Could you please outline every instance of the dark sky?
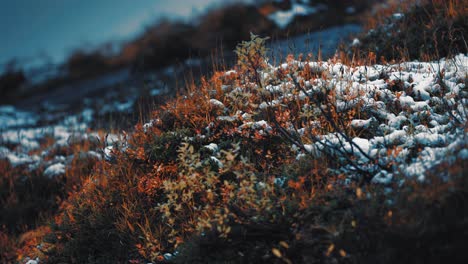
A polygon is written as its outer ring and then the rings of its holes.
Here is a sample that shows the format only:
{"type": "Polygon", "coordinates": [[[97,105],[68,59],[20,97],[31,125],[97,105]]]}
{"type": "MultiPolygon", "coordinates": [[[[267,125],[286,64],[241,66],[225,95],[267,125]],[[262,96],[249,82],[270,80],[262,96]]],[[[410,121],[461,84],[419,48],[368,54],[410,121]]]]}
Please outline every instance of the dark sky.
{"type": "Polygon", "coordinates": [[[143,29],[143,27],[159,17],[164,16],[171,18],[185,18],[201,13],[206,7],[226,2],[222,0],[93,0],[0,0],[0,66],[13,57],[19,58],[23,61],[31,61],[31,58],[38,58],[40,54],[47,54],[55,62],[59,62],[71,51],[75,48],[90,44],[94,45],[112,40],[121,40],[134,36],[143,29]]]}

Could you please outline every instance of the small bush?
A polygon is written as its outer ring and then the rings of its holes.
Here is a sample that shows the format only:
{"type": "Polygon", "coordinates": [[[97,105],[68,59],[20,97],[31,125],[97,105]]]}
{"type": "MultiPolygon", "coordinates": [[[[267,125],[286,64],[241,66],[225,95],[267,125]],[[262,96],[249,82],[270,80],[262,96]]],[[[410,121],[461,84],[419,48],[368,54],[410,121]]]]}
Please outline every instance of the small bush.
{"type": "MultiPolygon", "coordinates": [[[[404,263],[441,260],[432,254],[431,249],[444,255],[453,254],[461,261],[465,256],[456,253],[465,237],[466,217],[466,186],[462,171],[462,160],[443,160],[424,172],[431,184],[424,184],[410,178],[401,186],[406,160],[398,160],[398,154],[402,151],[400,141],[415,132],[417,126],[428,122],[427,114],[411,116],[415,111],[397,100],[404,93],[412,94],[412,86],[385,78],[381,84],[389,88],[385,93],[369,92],[369,82],[383,74],[368,65],[351,67],[334,58],[326,63],[310,61],[311,56],[289,56],[286,62],[278,67],[270,66],[266,60],[265,39],[252,34],[251,41],[241,43],[237,48],[238,62],[234,70],[226,73],[216,72],[210,79],[202,79],[200,85],[188,84],[185,92],[154,111],[152,123],[136,125],[135,130],[114,147],[108,160],[99,161],[89,175],[84,177],[82,187],[71,190],[67,200],[62,203],[47,240],[52,246],[47,255],[52,262],[130,262],[223,263],[227,260],[236,263],[404,263]],[[407,126],[400,137],[389,143],[385,142],[388,131],[375,125],[376,120],[386,120],[378,110],[379,106],[406,118],[395,127],[407,126]],[[384,150],[372,157],[352,139],[365,134],[382,137],[384,150]],[[380,185],[372,184],[373,177],[382,170],[391,171],[395,180],[380,185]],[[352,127],[352,120],[365,118],[370,124],[362,129],[352,127]],[[450,214],[452,227],[441,222],[445,213],[450,214]],[[445,232],[454,235],[454,239],[443,238],[445,232]],[[431,203],[441,203],[437,208],[428,208],[431,203]],[[457,210],[451,210],[448,204],[454,204],[457,210]],[[409,248],[416,256],[404,251],[409,248]]],[[[458,110],[447,127],[456,133],[462,133],[467,118],[458,110]]],[[[418,142],[409,151],[408,159],[418,159],[418,149],[424,145],[418,142]]],[[[394,70],[400,69],[400,65],[390,65],[394,70]]],[[[369,61],[376,62],[371,55],[369,61]]]]}

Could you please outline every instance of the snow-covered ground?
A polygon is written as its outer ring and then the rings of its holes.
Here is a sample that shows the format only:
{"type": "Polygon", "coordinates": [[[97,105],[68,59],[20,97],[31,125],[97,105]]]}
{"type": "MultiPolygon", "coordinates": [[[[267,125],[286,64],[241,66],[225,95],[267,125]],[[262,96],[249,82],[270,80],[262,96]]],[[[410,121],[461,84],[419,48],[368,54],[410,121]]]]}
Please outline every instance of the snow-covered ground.
{"type": "Polygon", "coordinates": [[[90,137],[97,137],[97,134],[88,134],[87,129],[92,117],[92,110],[86,109],[77,115],[72,115],[62,119],[56,123],[43,126],[39,125],[40,120],[45,118],[37,113],[22,111],[10,106],[4,106],[0,108],[0,122],[1,126],[0,137],[0,159],[7,159],[13,167],[22,166],[28,166],[29,170],[35,170],[39,167],[45,167],[44,175],[48,177],[53,177],[65,173],[65,164],[70,163],[72,158],[60,155],[51,157],[50,154],[56,152],[57,149],[73,144],[73,140],[78,138],[86,140],[90,137]],[[52,140],[50,146],[43,145],[48,139],[52,140]]]}
{"type": "MultiPolygon", "coordinates": [[[[333,89],[337,99],[330,102],[339,114],[351,109],[357,109],[364,118],[355,118],[337,132],[321,134],[306,134],[312,127],[319,131],[324,131],[316,121],[302,127],[295,127],[291,124],[285,127],[292,135],[299,133],[306,144],[302,146],[292,145],[292,151],[297,152],[297,160],[308,154],[318,156],[326,154],[331,155],[342,161],[349,159],[354,160],[353,164],[344,162],[339,171],[353,178],[357,170],[373,175],[373,181],[386,184],[394,181],[395,175],[414,178],[423,181],[425,173],[438,164],[445,162],[449,165],[460,159],[466,161],[468,157],[467,119],[468,93],[466,82],[468,75],[468,56],[461,54],[454,58],[432,62],[409,62],[397,64],[348,67],[334,60],[323,62],[305,62],[293,61],[276,66],[271,65],[261,73],[264,88],[270,95],[271,101],[255,102],[259,107],[249,112],[238,111],[217,118],[223,121],[243,121],[237,130],[241,132],[246,129],[256,130],[261,135],[270,133],[275,126],[263,120],[253,120],[244,117],[250,117],[260,110],[271,107],[277,109],[288,102],[304,102],[307,97],[316,95],[333,89]],[[324,78],[306,80],[296,74],[306,67],[324,78]],[[297,83],[288,78],[278,79],[277,74],[288,70],[297,83]],[[352,127],[358,136],[347,136],[343,133],[352,127]]],[[[218,100],[210,99],[211,104],[229,110],[229,98],[236,98],[236,94],[248,93],[250,88],[224,85],[223,90],[231,94],[226,96],[224,104],[218,100]]],[[[320,108],[329,109],[331,105],[323,105],[323,101],[317,102],[312,101],[303,105],[303,114],[324,115],[320,108]]],[[[235,74],[235,71],[228,71],[226,75],[235,74]]]]}
{"type": "MultiPolygon", "coordinates": [[[[142,96],[143,90],[135,80],[136,76],[131,76],[129,69],[123,69],[118,71],[60,87],[56,90],[22,100],[18,103],[19,107],[8,105],[0,105],[0,159],[7,159],[13,167],[26,166],[32,171],[38,169],[43,169],[44,176],[51,177],[64,174],[74,157],[75,153],[67,153],[60,149],[65,149],[75,144],[83,144],[92,147],[85,153],[80,153],[80,155],[98,159],[107,158],[111,151],[112,146],[121,136],[105,130],[115,124],[108,124],[114,121],[117,125],[123,121],[130,121],[133,126],[136,121],[124,120],[130,116],[137,116],[134,111],[138,98],[142,96]],[[109,120],[108,114],[116,120],[109,120]]],[[[145,88],[152,97],[168,94],[168,89],[159,80],[152,80],[146,81],[145,88]]]]}
{"type": "MultiPolygon", "coordinates": [[[[354,156],[358,169],[373,173],[375,182],[386,183],[391,182],[395,174],[418,178],[424,181],[424,172],[441,162],[453,163],[457,158],[468,159],[467,120],[468,91],[465,86],[468,73],[468,56],[459,54],[453,59],[434,62],[412,62],[390,65],[379,65],[350,67],[331,60],[324,62],[307,62],[307,66],[327,77],[327,82],[320,78],[313,80],[298,80],[310,96],[325,89],[334,89],[336,94],[335,107],[339,113],[358,105],[360,109],[367,117],[363,119],[354,119],[348,125],[357,131],[368,131],[361,136],[352,137],[350,142],[339,133],[330,133],[317,136],[302,147],[292,146],[299,159],[306,154],[319,155],[332,152],[354,156]]],[[[41,114],[18,110],[11,106],[1,106],[0,111],[0,158],[8,160],[14,166],[28,166],[32,171],[42,165],[46,177],[53,177],[64,173],[73,156],[61,156],[50,157],[50,153],[58,153],[55,149],[73,144],[80,140],[100,142],[103,136],[89,130],[95,114],[93,109],[85,108],[78,113],[50,119],[51,112],[41,114]],[[42,143],[47,139],[52,139],[53,143],[44,148],[42,143]],[[54,120],[43,126],[44,120],[54,120]]],[[[273,95],[273,100],[259,103],[259,109],[278,106],[280,102],[292,100],[304,100],[307,96],[290,81],[284,79],[281,83],[265,85],[265,89],[273,95]]],[[[245,130],[258,130],[261,135],[270,134],[274,125],[262,120],[251,120],[254,113],[238,112],[231,115],[219,116],[218,120],[231,121],[239,119],[244,123],[238,129],[239,133],[245,130]]],[[[293,61],[276,66],[271,65],[261,74],[265,83],[274,77],[275,72],[296,68],[302,69],[306,66],[305,62],[293,61]]],[[[108,159],[112,154],[111,145],[119,139],[119,135],[111,135],[88,154],[99,159],[104,157],[108,159]]],[[[316,105],[303,105],[303,112],[316,113],[320,112],[316,105]]],[[[209,101],[214,107],[225,108],[225,103],[213,98],[209,101]]],[[[346,166],[341,168],[342,172],[352,175],[357,166],[346,166]]],[[[242,87],[231,89],[227,86],[223,86],[226,93],[242,93],[242,87]]],[[[298,127],[297,131],[303,134],[307,127],[298,127]]],[[[230,71],[225,74],[231,74],[236,72],[230,71]]]]}
{"type": "Polygon", "coordinates": [[[0,159],[7,159],[13,167],[23,166],[27,167],[30,172],[39,169],[43,169],[43,175],[50,178],[65,174],[66,168],[70,165],[76,154],[97,159],[102,159],[106,148],[108,148],[118,141],[120,136],[115,134],[100,133],[92,130],[93,121],[96,116],[95,111],[90,108],[84,108],[76,113],[65,114],[62,109],[49,106],[47,112],[41,113],[22,110],[16,108],[12,106],[0,106],[0,159]],[[91,146],[82,153],[76,153],[64,150],[76,144],[80,144],[91,146]]]}
{"type": "MultiPolygon", "coordinates": [[[[359,109],[361,117],[352,119],[338,132],[311,134],[310,131],[328,131],[319,122],[313,119],[299,127],[288,124],[283,128],[293,135],[298,134],[304,142],[302,146],[291,143],[291,152],[299,161],[308,155],[316,156],[331,155],[343,163],[337,172],[354,178],[357,170],[366,172],[373,176],[373,183],[384,184],[395,183],[404,184],[405,177],[424,181],[426,173],[442,162],[451,165],[459,161],[468,162],[468,89],[466,85],[468,77],[468,55],[460,54],[454,58],[431,62],[408,62],[397,64],[357,66],[352,67],[342,64],[336,59],[320,62],[291,61],[277,65],[269,65],[259,74],[264,90],[270,100],[255,102],[256,106],[244,111],[236,110],[230,113],[230,100],[252,89],[261,89],[252,83],[245,85],[222,84],[223,94],[209,100],[211,107],[222,110],[223,115],[217,117],[218,121],[240,123],[234,133],[256,132],[261,137],[275,132],[275,124],[254,118],[264,109],[284,107],[289,102],[302,102],[302,115],[317,116],[323,114],[322,110],[331,108],[321,102],[306,99],[331,90],[336,97],[331,101],[338,114],[351,109],[359,109]],[[305,69],[318,74],[319,78],[305,79],[297,74],[305,69]],[[355,136],[343,135],[349,129],[355,129],[355,136]],[[276,78],[287,71],[289,78],[276,78]]],[[[64,175],[76,156],[112,161],[114,144],[122,146],[124,135],[93,132],[92,124],[97,115],[96,110],[85,105],[80,111],[68,114],[59,107],[46,104],[47,112],[30,112],[10,106],[0,106],[0,159],[6,160],[14,167],[22,166],[30,171],[40,171],[44,177],[52,178],[64,175]],[[87,141],[92,147],[83,152],[65,152],[60,150],[87,141]]],[[[128,111],[135,99],[130,95],[125,103],[109,102],[99,108],[120,111],[128,111]]],[[[213,142],[203,146],[211,153],[210,161],[223,168],[218,145],[213,142]]],[[[146,130],[159,120],[156,118],[143,126],[146,130]]],[[[208,137],[214,126],[200,130],[208,137]]],[[[237,75],[235,70],[226,71],[225,76],[237,75]]],[[[284,185],[285,178],[277,178],[278,185],[284,185]]],[[[160,90],[154,86],[155,96],[160,90]]]]}

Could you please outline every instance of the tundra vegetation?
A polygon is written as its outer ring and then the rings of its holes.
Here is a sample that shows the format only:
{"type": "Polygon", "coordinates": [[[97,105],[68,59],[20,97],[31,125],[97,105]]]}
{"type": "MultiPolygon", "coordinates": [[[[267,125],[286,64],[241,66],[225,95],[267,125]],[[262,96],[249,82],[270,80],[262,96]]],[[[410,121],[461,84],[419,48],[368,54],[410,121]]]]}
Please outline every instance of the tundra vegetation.
{"type": "MultiPolygon", "coordinates": [[[[468,62],[466,41],[466,2],[454,1],[427,1],[411,6],[403,13],[389,17],[387,22],[376,24],[373,31],[361,37],[358,44],[343,50],[327,61],[317,60],[318,54],[291,54],[279,65],[270,65],[265,44],[269,39],[252,34],[250,40],[239,43],[236,48],[237,63],[230,71],[217,71],[198,82],[188,83],[183,91],[154,110],[149,122],[140,122],[111,146],[105,146],[105,132],[99,131],[100,140],[71,140],[67,146],[50,148],[55,143],[45,139],[40,148],[49,148],[52,160],[56,151],[74,156],[60,177],[51,177],[42,166],[31,171],[27,166],[13,166],[8,159],[0,159],[0,199],[1,205],[0,256],[3,262],[25,262],[26,257],[48,263],[242,263],[466,263],[468,256],[464,251],[468,237],[468,179],[464,170],[468,159],[467,146],[468,62]],[[83,154],[104,149],[102,158],[83,154]],[[425,42],[413,47],[413,39],[425,42]]],[[[395,14],[397,6],[378,11],[395,14]]]]}

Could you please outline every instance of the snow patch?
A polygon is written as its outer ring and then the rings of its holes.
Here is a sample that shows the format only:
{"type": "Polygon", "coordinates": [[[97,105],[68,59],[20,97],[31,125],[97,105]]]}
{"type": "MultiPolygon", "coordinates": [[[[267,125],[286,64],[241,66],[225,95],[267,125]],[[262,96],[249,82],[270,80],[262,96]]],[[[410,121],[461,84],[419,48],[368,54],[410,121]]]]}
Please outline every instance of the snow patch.
{"type": "Polygon", "coordinates": [[[303,16],[313,14],[318,12],[318,9],[313,7],[298,3],[293,3],[291,9],[287,10],[280,10],[273,13],[268,16],[277,26],[284,29],[287,26],[292,22],[296,15],[297,16],[303,16]]]}
{"type": "Polygon", "coordinates": [[[50,165],[44,172],[44,176],[51,178],[65,174],[65,165],[61,163],[55,163],[57,164],[50,165]]]}

